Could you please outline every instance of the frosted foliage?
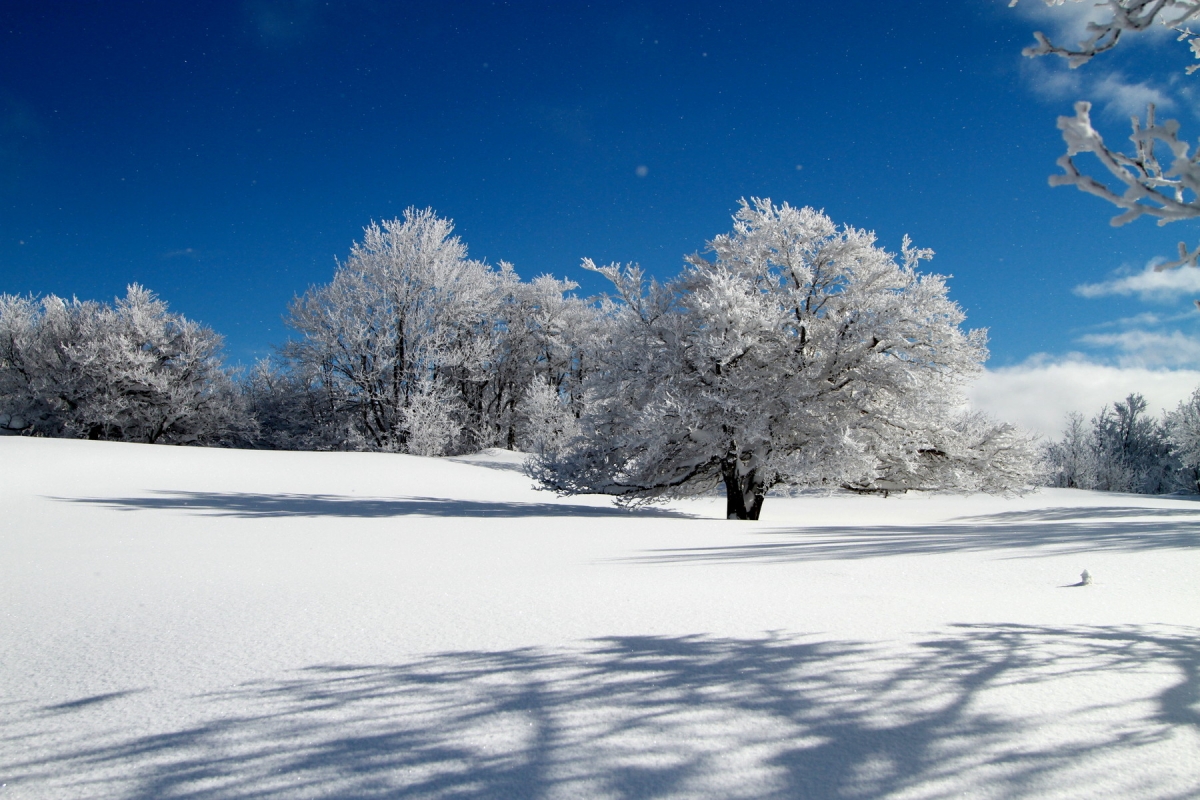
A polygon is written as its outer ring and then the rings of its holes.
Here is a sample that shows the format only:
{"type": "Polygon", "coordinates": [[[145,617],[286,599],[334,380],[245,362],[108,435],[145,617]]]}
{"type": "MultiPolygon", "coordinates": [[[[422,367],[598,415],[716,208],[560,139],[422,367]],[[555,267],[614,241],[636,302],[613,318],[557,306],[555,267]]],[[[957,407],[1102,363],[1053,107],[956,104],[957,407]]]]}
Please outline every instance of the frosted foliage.
{"type": "Polygon", "coordinates": [[[0,295],[0,425],[11,432],[157,443],[231,444],[249,440],[255,427],[219,358],[221,338],[210,329],[167,311],[167,306],[151,292],[135,284],[113,305],[50,297],[39,299],[0,295]]]}
{"type": "Polygon", "coordinates": [[[541,455],[559,450],[569,441],[579,434],[579,425],[573,412],[558,390],[543,380],[535,378],[525,393],[519,409],[522,423],[519,431],[524,451],[541,455]]]}
{"type": "Polygon", "coordinates": [[[301,335],[285,348],[284,370],[266,368],[253,385],[254,402],[271,416],[265,441],[272,446],[363,449],[416,452],[466,452],[494,446],[523,447],[519,431],[527,429],[520,410],[524,394],[535,378],[558,387],[568,405],[578,410],[584,349],[594,327],[595,310],[569,294],[576,284],[546,276],[524,283],[507,262],[494,267],[467,258],[467,247],[453,234],[453,223],[429,210],[407,209],[404,217],[369,226],[328,285],[313,288],[292,304],[290,324],[301,335]],[[445,399],[448,439],[434,433],[434,411],[424,407],[434,395],[445,399]],[[437,388],[431,396],[425,389],[427,382],[437,388]]]}
{"type": "Polygon", "coordinates": [[[1195,470],[1187,464],[1186,450],[1179,446],[1177,435],[1182,434],[1186,424],[1186,405],[1164,419],[1155,419],[1146,413],[1146,402],[1140,394],[1131,394],[1125,400],[1105,407],[1087,424],[1079,414],[1069,415],[1063,439],[1046,444],[1043,449],[1048,483],[1057,487],[1154,494],[1185,490],[1196,491],[1195,470]]]}
{"type": "Polygon", "coordinates": [[[898,488],[921,487],[1001,494],[1010,492],[1029,483],[1041,467],[1033,437],[1010,424],[996,421],[980,413],[957,414],[945,419],[945,408],[932,408],[931,412],[944,418],[942,425],[924,426],[912,423],[911,434],[899,437],[895,445],[881,450],[868,480],[859,482],[864,487],[898,488]]]}
{"type": "Polygon", "coordinates": [[[1184,467],[1191,472],[1194,484],[1200,470],[1200,388],[1189,399],[1180,403],[1176,409],[1167,416],[1166,423],[1168,437],[1184,467]]]}
{"type": "Polygon", "coordinates": [[[454,398],[451,393],[431,380],[420,381],[402,414],[402,421],[407,434],[406,448],[409,453],[421,456],[441,456],[448,451],[459,434],[461,427],[452,411],[454,398]]]}
{"type": "MultiPolygon", "coordinates": [[[[757,200],[741,203],[732,232],[710,241],[711,261],[696,254],[678,277],[665,284],[646,280],[638,267],[584,265],[612,280],[617,295],[605,308],[606,330],[587,381],[580,435],[566,448],[533,464],[534,475],[561,492],[601,491],[635,502],[706,492],[724,485],[730,517],[757,518],[767,491],[776,486],[846,485],[863,491],[954,487],[988,460],[963,458],[968,448],[953,421],[963,382],[977,373],[986,354],[984,331],[961,331],[962,311],[948,298],[942,277],[917,272],[917,264],[933,254],[905,243],[899,258],[876,246],[873,234],[847,226],[839,227],[819,211],[757,200]],[[953,466],[927,464],[920,451],[938,449],[953,466]]],[[[1013,487],[1022,480],[996,482],[1013,487]]]]}

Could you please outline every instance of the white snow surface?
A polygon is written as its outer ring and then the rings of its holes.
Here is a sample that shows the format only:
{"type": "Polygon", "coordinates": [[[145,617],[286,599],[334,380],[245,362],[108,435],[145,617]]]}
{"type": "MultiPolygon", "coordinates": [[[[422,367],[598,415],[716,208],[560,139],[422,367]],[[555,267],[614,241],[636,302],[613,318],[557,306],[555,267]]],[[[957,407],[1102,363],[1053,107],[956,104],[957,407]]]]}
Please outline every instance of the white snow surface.
{"type": "Polygon", "coordinates": [[[1200,501],[1048,489],[1018,498],[934,496],[768,498],[759,523],[725,521],[718,497],[629,512],[600,497],[560,498],[533,488],[516,455],[493,451],[452,460],[355,453],[258,452],[3,437],[0,462],[0,798],[1011,798],[1200,797],[1200,501]],[[1087,568],[1094,583],[1072,587],[1087,568]]]}

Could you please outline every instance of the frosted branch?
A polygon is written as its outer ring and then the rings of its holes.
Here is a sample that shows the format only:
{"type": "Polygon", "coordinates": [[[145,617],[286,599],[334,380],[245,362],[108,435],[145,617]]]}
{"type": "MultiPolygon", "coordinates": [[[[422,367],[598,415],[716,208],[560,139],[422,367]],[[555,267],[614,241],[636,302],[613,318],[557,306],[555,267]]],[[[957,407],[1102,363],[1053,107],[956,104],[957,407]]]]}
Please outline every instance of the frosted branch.
{"type": "MultiPolygon", "coordinates": [[[[1087,36],[1074,47],[1064,47],[1055,43],[1041,31],[1034,33],[1036,44],[1024,48],[1023,54],[1030,57],[1056,55],[1067,59],[1072,68],[1080,66],[1094,57],[1115,47],[1124,33],[1139,33],[1156,23],[1178,31],[1180,41],[1188,41],[1196,57],[1200,59],[1200,45],[1195,35],[1186,27],[1187,23],[1200,18],[1200,0],[1105,0],[1096,3],[1096,7],[1106,7],[1112,11],[1111,19],[1100,22],[1089,22],[1086,28],[1087,36]]],[[[1044,0],[1048,6],[1064,5],[1065,0],[1044,0]]],[[[1011,0],[1010,7],[1017,5],[1017,0],[1011,0]]],[[[1194,73],[1196,66],[1187,71],[1194,73]]]]}
{"type": "MultiPolygon", "coordinates": [[[[1108,148],[1090,121],[1090,102],[1075,103],[1075,117],[1061,116],[1057,123],[1067,146],[1067,152],[1057,162],[1064,174],[1052,176],[1049,181],[1052,186],[1073,185],[1080,190],[1101,198],[1124,210],[1110,221],[1116,227],[1145,215],[1157,218],[1159,225],[1200,216],[1200,152],[1189,155],[1189,145],[1178,138],[1179,123],[1175,120],[1157,123],[1154,104],[1149,105],[1145,126],[1136,116],[1132,119],[1134,154],[1128,155],[1108,148]],[[1107,185],[1080,171],[1074,159],[1081,153],[1092,153],[1125,190],[1119,194],[1107,185]],[[1171,154],[1170,166],[1164,169],[1156,151],[1158,145],[1165,147],[1171,154]]],[[[1187,265],[1196,266],[1200,250],[1190,251],[1181,243],[1177,260],[1159,265],[1160,270],[1187,265]]]]}

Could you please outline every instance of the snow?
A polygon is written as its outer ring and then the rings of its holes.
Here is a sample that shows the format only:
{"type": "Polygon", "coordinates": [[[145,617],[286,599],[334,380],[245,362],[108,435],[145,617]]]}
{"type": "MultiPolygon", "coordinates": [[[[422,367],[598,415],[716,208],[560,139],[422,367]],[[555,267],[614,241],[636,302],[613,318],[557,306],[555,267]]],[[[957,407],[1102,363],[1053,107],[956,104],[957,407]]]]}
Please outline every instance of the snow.
{"type": "Polygon", "coordinates": [[[598,497],[559,498],[533,489],[514,454],[498,451],[447,459],[360,453],[257,452],[0,437],[0,798],[709,797],[1086,797],[1177,798],[1200,795],[1200,506],[1197,500],[1052,490],[1014,498],[935,496],[769,498],[757,523],[724,521],[724,499],[707,498],[629,513],[598,497]],[[1086,568],[1094,583],[1075,587],[1086,568]]]}

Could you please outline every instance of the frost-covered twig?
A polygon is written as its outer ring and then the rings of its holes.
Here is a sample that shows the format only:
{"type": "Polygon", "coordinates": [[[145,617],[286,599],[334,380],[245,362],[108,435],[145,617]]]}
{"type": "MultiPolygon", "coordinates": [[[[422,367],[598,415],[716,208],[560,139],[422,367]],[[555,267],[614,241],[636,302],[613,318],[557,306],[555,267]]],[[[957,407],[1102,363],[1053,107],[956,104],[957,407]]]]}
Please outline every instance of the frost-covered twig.
{"type": "MultiPolygon", "coordinates": [[[[1124,211],[1110,221],[1115,226],[1123,225],[1144,215],[1156,217],[1159,225],[1200,216],[1200,150],[1189,155],[1189,145],[1178,137],[1179,124],[1175,119],[1157,123],[1154,104],[1149,105],[1145,126],[1136,116],[1132,119],[1134,151],[1132,156],[1110,149],[1092,126],[1090,116],[1091,103],[1082,101],[1075,104],[1075,117],[1059,116],[1058,123],[1068,150],[1057,162],[1065,174],[1050,177],[1051,186],[1072,185],[1111,203],[1124,211]],[[1124,193],[1118,194],[1103,183],[1081,172],[1073,159],[1081,153],[1092,153],[1110,173],[1124,185],[1124,193]],[[1164,170],[1156,152],[1156,142],[1170,149],[1172,160],[1169,167],[1164,170]]],[[[1200,248],[1190,251],[1181,241],[1178,259],[1162,263],[1155,268],[1160,271],[1185,265],[1197,266],[1200,248]]]]}
{"type": "MultiPolygon", "coordinates": [[[[1200,59],[1200,40],[1186,27],[1187,23],[1200,18],[1200,0],[1105,0],[1096,3],[1096,7],[1106,7],[1112,10],[1112,18],[1102,22],[1088,22],[1086,29],[1088,36],[1075,47],[1064,47],[1054,43],[1041,30],[1034,33],[1037,44],[1026,47],[1022,52],[1027,56],[1057,55],[1066,59],[1072,68],[1080,66],[1099,54],[1112,49],[1118,44],[1123,33],[1144,31],[1157,22],[1178,32],[1180,41],[1188,41],[1196,57],[1200,59]]],[[[1052,6],[1064,5],[1065,0],[1045,0],[1046,4],[1052,6]]],[[[1011,0],[1010,7],[1016,5],[1018,0],[1011,0]]],[[[1197,66],[1187,70],[1194,73],[1197,66]]]]}

